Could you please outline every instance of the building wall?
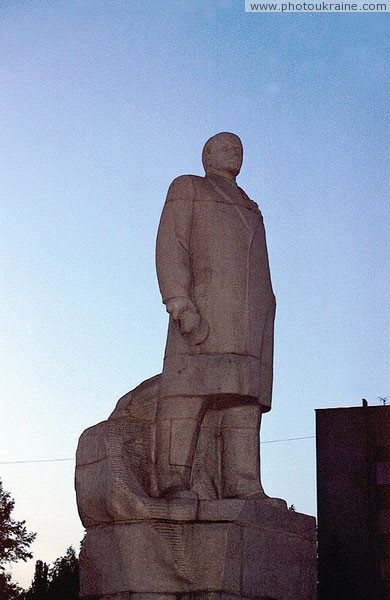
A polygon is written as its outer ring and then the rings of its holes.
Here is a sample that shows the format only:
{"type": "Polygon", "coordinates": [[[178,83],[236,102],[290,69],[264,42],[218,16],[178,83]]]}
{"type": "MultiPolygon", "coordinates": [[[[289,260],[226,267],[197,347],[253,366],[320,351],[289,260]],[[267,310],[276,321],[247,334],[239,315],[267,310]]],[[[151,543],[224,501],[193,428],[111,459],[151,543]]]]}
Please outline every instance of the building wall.
{"type": "Polygon", "coordinates": [[[390,406],[324,409],[316,410],[318,529],[319,573],[319,600],[390,600],[390,406]]]}

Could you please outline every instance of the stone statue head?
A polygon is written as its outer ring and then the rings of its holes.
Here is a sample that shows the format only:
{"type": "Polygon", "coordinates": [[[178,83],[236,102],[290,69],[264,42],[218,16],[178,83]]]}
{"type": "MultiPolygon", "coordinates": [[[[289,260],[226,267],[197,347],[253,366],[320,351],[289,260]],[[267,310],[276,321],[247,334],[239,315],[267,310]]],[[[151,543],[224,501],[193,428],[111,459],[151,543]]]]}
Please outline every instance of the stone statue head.
{"type": "Polygon", "coordinates": [[[204,146],[202,154],[202,161],[206,173],[210,172],[214,172],[222,174],[228,174],[235,177],[239,174],[242,165],[243,155],[243,147],[240,138],[235,134],[228,132],[221,132],[209,138],[204,146]]]}

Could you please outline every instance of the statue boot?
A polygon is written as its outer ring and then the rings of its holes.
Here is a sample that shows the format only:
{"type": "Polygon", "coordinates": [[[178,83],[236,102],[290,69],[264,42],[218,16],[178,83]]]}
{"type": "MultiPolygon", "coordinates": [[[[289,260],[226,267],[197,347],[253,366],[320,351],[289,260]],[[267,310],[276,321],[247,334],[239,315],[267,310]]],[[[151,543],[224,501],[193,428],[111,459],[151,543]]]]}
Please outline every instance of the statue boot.
{"type": "Polygon", "coordinates": [[[242,406],[225,409],[221,424],[222,444],[222,498],[247,498],[253,496],[262,496],[266,497],[260,481],[259,429],[261,416],[260,406],[242,406]]]}
{"type": "Polygon", "coordinates": [[[261,484],[260,469],[260,441],[259,436],[261,420],[261,405],[248,405],[227,409],[221,424],[223,450],[222,455],[222,482],[223,498],[253,498],[262,499],[276,508],[288,508],[284,500],[267,496],[261,484]]]}
{"type": "Polygon", "coordinates": [[[156,446],[156,473],[159,492],[159,496],[171,499],[198,499],[198,494],[190,489],[191,473],[200,427],[205,411],[205,400],[200,397],[189,398],[173,397],[160,399],[157,415],[156,446]]]}

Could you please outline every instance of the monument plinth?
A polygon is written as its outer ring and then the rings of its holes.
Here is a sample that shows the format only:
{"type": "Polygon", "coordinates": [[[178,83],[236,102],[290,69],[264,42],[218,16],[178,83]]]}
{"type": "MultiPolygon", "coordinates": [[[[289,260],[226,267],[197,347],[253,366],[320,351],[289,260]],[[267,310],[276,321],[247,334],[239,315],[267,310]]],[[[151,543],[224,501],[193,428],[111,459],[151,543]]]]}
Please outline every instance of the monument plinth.
{"type": "Polygon", "coordinates": [[[253,496],[247,499],[222,499],[223,482],[209,476],[217,472],[218,444],[221,437],[217,418],[218,409],[209,412],[202,424],[194,461],[196,466],[191,488],[197,492],[198,497],[171,499],[153,497],[157,489],[155,450],[155,419],[159,397],[160,376],[156,376],[123,397],[108,420],[86,430],[80,439],[77,455],[76,481],[79,511],[87,532],[81,554],[81,598],[108,598],[112,600],[139,599],[139,594],[181,595],[192,593],[191,598],[210,598],[209,594],[229,595],[229,599],[313,600],[316,585],[315,518],[288,511],[284,501],[253,496]]]}
{"type": "Polygon", "coordinates": [[[289,510],[284,500],[267,497],[260,482],[259,432],[262,414],[271,408],[273,348],[273,328],[275,309],[262,216],[257,206],[236,183],[243,156],[241,141],[233,134],[221,133],[208,140],[202,153],[206,177],[181,176],[171,184],[161,219],[157,241],[156,265],[161,294],[170,317],[163,373],[148,380],[121,398],[109,418],[82,433],[77,451],[76,486],[79,513],[87,532],[80,556],[81,599],[143,600],[184,598],[190,600],[314,600],[316,585],[315,519],[289,510]]]}

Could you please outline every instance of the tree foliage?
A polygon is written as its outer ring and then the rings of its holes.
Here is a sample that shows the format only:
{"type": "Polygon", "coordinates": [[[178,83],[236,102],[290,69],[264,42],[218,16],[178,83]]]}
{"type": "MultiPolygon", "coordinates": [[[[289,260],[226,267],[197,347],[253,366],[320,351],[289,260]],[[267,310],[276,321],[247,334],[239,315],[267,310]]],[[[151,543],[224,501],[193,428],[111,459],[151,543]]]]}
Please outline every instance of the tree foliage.
{"type": "Polygon", "coordinates": [[[48,600],[78,600],[79,596],[79,562],[74,549],[71,545],[67,550],[65,556],[58,558],[54,563],[49,573],[50,579],[48,590],[48,600]]]}
{"type": "Polygon", "coordinates": [[[0,479],[0,600],[78,600],[79,594],[79,562],[73,547],[68,548],[65,555],[57,559],[50,568],[40,560],[36,561],[34,578],[28,591],[24,591],[16,584],[11,581],[11,575],[3,570],[6,563],[29,559],[33,555],[29,551],[29,547],[36,537],[35,533],[28,532],[24,521],[16,521],[11,517],[15,502],[11,497],[10,493],[3,490],[2,482],[0,479]]]}
{"type": "Polygon", "coordinates": [[[65,556],[59,558],[54,562],[52,567],[48,568],[47,564],[40,561],[36,562],[34,578],[30,587],[24,596],[25,600],[77,600],[79,596],[79,562],[73,547],[69,547],[66,552],[65,556]]]}
{"type": "Polygon", "coordinates": [[[7,573],[0,572],[0,600],[23,600],[23,590],[16,584],[11,581],[11,575],[7,573]]]}
{"type": "Polygon", "coordinates": [[[11,516],[15,503],[14,499],[11,498],[10,493],[3,490],[2,482],[0,479],[0,570],[4,570],[4,563],[13,562],[20,560],[26,560],[32,557],[32,553],[28,551],[29,547],[36,537],[36,533],[32,533],[28,532],[24,521],[16,521],[11,516]]]}
{"type": "Polygon", "coordinates": [[[43,600],[47,598],[48,580],[48,565],[40,560],[37,560],[35,566],[35,571],[33,580],[31,584],[30,588],[25,595],[25,600],[43,600]]]}

